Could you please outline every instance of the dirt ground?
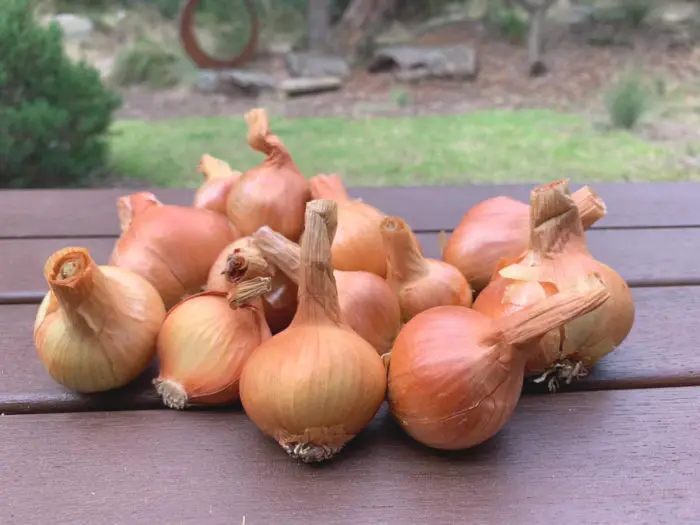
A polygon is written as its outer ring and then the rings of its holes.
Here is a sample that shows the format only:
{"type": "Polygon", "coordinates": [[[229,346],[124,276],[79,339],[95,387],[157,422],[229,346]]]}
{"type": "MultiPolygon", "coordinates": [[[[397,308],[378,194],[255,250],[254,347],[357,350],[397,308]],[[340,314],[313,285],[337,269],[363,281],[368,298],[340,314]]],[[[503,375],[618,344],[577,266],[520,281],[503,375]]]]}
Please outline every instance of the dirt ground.
{"type": "MultiPolygon", "coordinates": [[[[124,104],[118,116],[122,118],[159,119],[179,117],[219,115],[239,115],[254,105],[262,104],[272,112],[290,117],[321,116],[385,116],[457,113],[488,108],[549,108],[588,113],[601,113],[602,94],[617,75],[633,67],[644,72],[655,82],[663,82],[667,90],[684,89],[684,97],[698,104],[691,110],[700,115],[700,47],[673,46],[673,35],[661,32],[623,35],[615,45],[595,46],[586,43],[587,34],[574,34],[569,30],[551,31],[546,40],[546,63],[550,71],[545,77],[529,78],[526,74],[525,50],[523,46],[512,45],[490,34],[479,25],[467,23],[430,32],[418,41],[425,44],[467,43],[477,48],[480,72],[476,81],[466,83],[442,81],[429,81],[416,85],[398,84],[390,73],[370,74],[357,67],[341,90],[323,94],[298,97],[286,102],[269,97],[229,96],[198,93],[188,87],[158,92],[137,88],[124,91],[124,104]]],[[[670,124],[668,118],[654,130],[657,139],[664,139],[668,134],[675,135],[697,134],[697,121],[685,126],[681,121],[670,124]]],[[[257,61],[253,67],[275,72],[283,68],[283,58],[268,57],[257,61]]]]}

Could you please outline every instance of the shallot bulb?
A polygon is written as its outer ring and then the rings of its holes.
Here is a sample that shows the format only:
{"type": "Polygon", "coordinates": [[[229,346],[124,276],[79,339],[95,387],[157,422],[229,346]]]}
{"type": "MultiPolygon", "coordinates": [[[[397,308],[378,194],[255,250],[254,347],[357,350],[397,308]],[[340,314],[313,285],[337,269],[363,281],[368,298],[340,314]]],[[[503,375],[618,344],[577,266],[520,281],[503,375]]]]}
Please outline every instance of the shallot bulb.
{"type": "Polygon", "coordinates": [[[527,375],[540,375],[538,381],[547,381],[551,390],[556,389],[562,379],[567,383],[587,373],[587,369],[620,345],[632,329],[635,315],[634,301],[630,289],[622,277],[611,268],[593,258],[587,247],[579,209],[569,193],[568,180],[562,180],[533,189],[531,195],[530,216],[530,248],[514,261],[502,263],[488,286],[481,292],[474,305],[474,309],[492,318],[498,318],[540,301],[557,292],[566,290],[581,277],[593,272],[599,275],[610,292],[611,298],[601,308],[546,334],[540,341],[533,343],[525,369],[527,375]]]}
{"type": "Polygon", "coordinates": [[[199,163],[198,170],[204,177],[204,181],[195,194],[192,207],[208,209],[225,215],[228,194],[233,184],[242,173],[238,171],[233,171],[227,163],[205,153],[201,158],[199,163]]]}
{"type": "MultiPolygon", "coordinates": [[[[503,196],[486,199],[472,208],[466,213],[448,240],[443,253],[443,260],[459,269],[465,276],[474,290],[479,293],[488,283],[501,259],[511,259],[519,256],[527,250],[530,232],[529,223],[529,206],[522,202],[503,196]]],[[[583,221],[584,229],[588,228],[605,216],[606,212],[605,204],[590,187],[585,186],[572,195],[583,221]]]]}
{"type": "Polygon", "coordinates": [[[240,376],[244,365],[251,353],[271,335],[263,314],[259,296],[269,291],[269,280],[258,278],[239,284],[232,292],[234,305],[230,304],[225,292],[204,292],[188,297],[173,307],[167,315],[158,336],[157,349],[160,365],[159,375],[154,381],[157,391],[166,406],[176,409],[183,409],[190,405],[223,405],[232,403],[238,400],[240,376]]]}
{"type": "Polygon", "coordinates": [[[266,320],[273,334],[289,326],[295,314],[297,306],[297,284],[281,271],[278,271],[268,263],[253,242],[252,237],[243,237],[226,247],[220,254],[211,268],[207,282],[207,290],[225,292],[231,289],[231,279],[236,280],[248,279],[254,277],[271,277],[271,290],[262,296],[262,302],[266,320]],[[230,262],[237,257],[238,262],[246,268],[230,268],[230,262]],[[236,271],[238,275],[228,275],[232,271],[236,271]]]}
{"type": "Polygon", "coordinates": [[[492,319],[471,309],[452,306],[436,307],[418,314],[401,329],[390,356],[388,376],[388,401],[392,413],[403,429],[418,442],[436,449],[455,450],[470,448],[487,440],[500,431],[510,418],[520,397],[523,381],[523,370],[528,350],[526,343],[590,311],[604,306],[609,294],[598,278],[592,276],[577,285],[577,290],[558,293],[536,304],[498,319],[492,319]]]}
{"type": "Polygon", "coordinates": [[[336,201],[338,205],[338,227],[332,248],[333,267],[338,270],[349,271],[365,271],[373,273],[383,278],[386,276],[386,255],[379,227],[386,215],[372,206],[358,200],[351,200],[339,176],[334,175],[318,175],[310,179],[309,183],[312,199],[328,199],[336,201]]]}
{"type": "MultiPolygon", "coordinates": [[[[381,355],[389,351],[401,325],[400,311],[397,298],[385,280],[370,272],[334,270],[340,309],[342,317],[349,327],[371,344],[381,355]]],[[[268,261],[291,279],[297,285],[300,277],[301,255],[300,246],[267,227],[261,227],[252,237],[256,245],[268,261]]]]}
{"type": "Polygon", "coordinates": [[[223,248],[235,240],[238,235],[225,216],[206,209],[161,204],[152,194],[142,193],[121,197],[118,201],[118,209],[122,231],[110,257],[110,264],[133,271],[148,280],[158,291],[168,309],[188,295],[199,292],[206,283],[210,268],[223,248]]]}
{"type": "Polygon", "coordinates": [[[96,266],[87,249],[70,247],[57,251],[46,262],[44,274],[50,288],[38,310],[34,326],[34,342],[43,365],[54,380],[72,390],[84,393],[102,392],[126,385],[144,371],[156,352],[156,339],[166,313],[163,303],[157,291],[148,281],[131,271],[111,266],[96,266]]]}
{"type": "Polygon", "coordinates": [[[305,234],[301,250],[301,279],[299,287],[299,307],[290,327],[263,343],[252,355],[244,367],[240,385],[240,395],[244,410],[256,426],[279,443],[291,457],[307,462],[327,460],[337,453],[373,419],[382,403],[386,392],[386,372],[382,360],[374,348],[346,325],[341,316],[331,262],[331,245],[336,226],[336,205],[332,200],[311,201],[306,209],[305,234]]]}
{"type": "Polygon", "coordinates": [[[250,235],[262,226],[267,225],[294,241],[298,240],[304,228],[304,211],[306,203],[310,198],[308,183],[296,166],[289,152],[279,138],[270,132],[268,118],[265,109],[252,109],[245,116],[248,126],[248,142],[251,148],[265,154],[266,158],[262,164],[250,169],[235,181],[228,195],[227,206],[228,217],[244,236],[250,235]]]}
{"type": "Polygon", "coordinates": [[[387,282],[398,296],[403,322],[406,322],[419,313],[433,307],[451,305],[470,307],[472,303],[472,291],[465,277],[454,267],[442,261],[423,257],[419,250],[413,233],[405,221],[397,217],[386,217],[380,226],[388,258],[387,282]]]}

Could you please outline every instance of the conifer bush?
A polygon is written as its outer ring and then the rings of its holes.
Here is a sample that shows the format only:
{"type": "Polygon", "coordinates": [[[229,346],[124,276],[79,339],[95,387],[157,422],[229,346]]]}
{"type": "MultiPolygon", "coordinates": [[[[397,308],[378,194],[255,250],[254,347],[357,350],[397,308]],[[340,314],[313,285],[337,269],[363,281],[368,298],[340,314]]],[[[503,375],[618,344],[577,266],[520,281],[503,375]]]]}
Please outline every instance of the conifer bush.
{"type": "Polygon", "coordinates": [[[77,186],[105,171],[108,152],[108,133],[113,112],[120,106],[120,98],[104,86],[97,71],[86,63],[72,61],[63,50],[61,28],[56,23],[44,28],[35,19],[31,0],[3,0],[0,12],[0,124],[0,186],[6,188],[23,188],[77,186]]]}

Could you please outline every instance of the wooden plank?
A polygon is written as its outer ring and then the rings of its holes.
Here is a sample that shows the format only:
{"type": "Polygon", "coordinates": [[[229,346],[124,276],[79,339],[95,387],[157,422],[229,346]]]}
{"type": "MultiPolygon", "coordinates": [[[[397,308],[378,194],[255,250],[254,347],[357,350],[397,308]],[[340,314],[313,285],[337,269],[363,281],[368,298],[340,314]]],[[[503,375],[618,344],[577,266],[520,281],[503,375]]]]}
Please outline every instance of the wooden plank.
{"type": "MultiPolygon", "coordinates": [[[[594,230],[587,233],[589,246],[594,256],[615,269],[633,286],[648,286],[700,284],[700,268],[692,254],[700,253],[700,228],[688,229],[614,230],[594,230]]],[[[54,239],[10,239],[0,240],[0,251],[3,255],[3,266],[0,270],[0,303],[21,302],[23,298],[31,297],[38,302],[47,287],[43,274],[43,268],[47,259],[54,251],[67,246],[86,246],[98,264],[106,264],[116,238],[74,238],[54,239]]],[[[427,257],[438,257],[440,252],[438,234],[417,234],[427,257]]]]}
{"type": "MultiPolygon", "coordinates": [[[[638,288],[633,291],[637,310],[633,331],[621,347],[601,361],[587,378],[565,388],[571,390],[627,389],[664,386],[700,385],[700,353],[696,348],[700,333],[700,287],[676,288],[638,288]]],[[[17,305],[0,307],[0,413],[19,413],[154,408],[161,406],[150,383],[157,370],[155,363],[140,380],[118,392],[96,396],[83,396],[68,391],[53,382],[39,361],[32,341],[32,329],[37,306],[17,305]]]]}
{"type": "Polygon", "coordinates": [[[480,447],[461,453],[438,453],[413,442],[383,413],[333,461],[319,468],[295,463],[273,442],[263,437],[241,413],[156,411],[4,417],[0,429],[4,452],[0,473],[4,482],[0,510],[0,523],[109,524],[195,523],[199,525],[245,524],[428,524],[483,523],[521,525],[556,523],[598,524],[629,523],[696,523],[700,508],[700,463],[695,436],[699,433],[700,387],[572,394],[523,398],[511,422],[499,435],[480,447]]]}
{"type": "MultiPolygon", "coordinates": [[[[33,237],[64,237],[113,235],[117,233],[116,199],[123,194],[144,190],[115,189],[103,190],[9,190],[0,192],[0,207],[3,217],[0,227],[0,238],[33,237]]],[[[461,186],[386,188],[351,188],[350,195],[360,198],[390,214],[404,217],[416,231],[436,231],[454,228],[467,210],[478,202],[495,195],[506,195],[526,201],[533,185],[461,185],[461,186]]],[[[601,227],[675,227],[700,226],[700,215],[697,211],[697,202],[700,197],[700,184],[692,182],[672,183],[592,184],[609,207],[609,215],[596,226],[601,227]]],[[[187,205],[191,204],[194,189],[158,189],[152,190],[165,203],[187,205]]]]}

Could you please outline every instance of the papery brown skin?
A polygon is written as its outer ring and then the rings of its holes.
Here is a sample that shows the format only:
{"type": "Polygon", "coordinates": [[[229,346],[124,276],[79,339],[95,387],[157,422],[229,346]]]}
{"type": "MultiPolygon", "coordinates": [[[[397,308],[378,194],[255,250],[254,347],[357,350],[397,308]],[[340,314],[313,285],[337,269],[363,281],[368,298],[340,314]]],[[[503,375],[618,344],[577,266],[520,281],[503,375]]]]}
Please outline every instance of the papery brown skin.
{"type": "Polygon", "coordinates": [[[176,305],[169,311],[158,336],[157,349],[160,366],[159,374],[154,382],[166,405],[172,408],[181,409],[191,405],[226,405],[237,401],[239,396],[239,382],[244,364],[255,349],[272,335],[262,312],[259,298],[249,307],[233,309],[229,303],[226,292],[204,292],[189,297],[176,305]]]}
{"type": "MultiPolygon", "coordinates": [[[[158,205],[148,207],[133,216],[115,245],[109,263],[132,271],[147,279],[159,292],[167,308],[171,307],[184,297],[199,292],[206,282],[211,267],[223,249],[237,238],[237,233],[225,216],[209,210],[180,206],[158,205]]],[[[131,196],[124,196],[119,202],[128,201],[131,196]]]]}
{"type": "Polygon", "coordinates": [[[358,200],[351,200],[339,176],[335,174],[329,175],[320,174],[310,179],[309,183],[312,199],[328,199],[335,200],[338,205],[338,228],[332,248],[333,265],[335,269],[346,271],[365,271],[373,273],[383,278],[386,274],[386,255],[379,227],[386,215],[374,207],[358,200]]]}
{"type": "Polygon", "coordinates": [[[523,382],[524,355],[510,346],[499,347],[497,343],[479,352],[468,350],[474,347],[474,341],[491,334],[491,325],[483,322],[484,316],[466,308],[451,306],[443,306],[430,309],[416,316],[403,327],[396,340],[391,355],[388,377],[388,398],[391,411],[402,428],[414,439],[423,444],[436,449],[455,450],[469,448],[489,439],[499,431],[510,418],[519,400],[523,382]],[[497,402],[497,418],[493,413],[497,402]]]}
{"type": "MultiPolygon", "coordinates": [[[[389,350],[401,325],[400,309],[396,295],[382,278],[370,272],[334,270],[339,303],[343,319],[357,334],[374,346],[380,355],[389,350]]],[[[264,226],[253,235],[254,241],[269,261],[294,282],[299,283],[300,251],[299,245],[264,226]]]]}
{"type": "Polygon", "coordinates": [[[270,133],[268,119],[265,109],[252,109],[245,116],[248,126],[248,143],[252,149],[264,153],[267,157],[261,164],[250,169],[237,179],[231,188],[227,202],[227,215],[243,236],[249,236],[262,226],[267,225],[292,240],[298,240],[303,230],[305,205],[310,198],[309,186],[307,181],[299,171],[286,147],[278,137],[270,133]]]}
{"type": "Polygon", "coordinates": [[[397,295],[402,315],[402,321],[406,322],[416,315],[428,309],[439,306],[455,305],[467,307],[472,305],[472,291],[466,278],[454,267],[440,260],[423,257],[417,249],[414,236],[409,226],[399,217],[388,217],[382,222],[381,229],[388,257],[387,282],[397,295]]]}
{"type": "Polygon", "coordinates": [[[201,157],[198,169],[204,176],[204,180],[201,186],[196,191],[193,202],[193,207],[208,209],[225,215],[228,195],[233,184],[242,174],[241,172],[232,170],[227,163],[210,155],[206,154],[201,157]]]}
{"type": "MultiPolygon", "coordinates": [[[[442,256],[443,260],[459,269],[468,280],[473,290],[479,292],[487,285],[501,259],[513,259],[523,254],[528,248],[530,228],[529,221],[530,210],[528,204],[503,196],[498,196],[483,201],[472,208],[466,213],[448,240],[442,256]]],[[[585,230],[604,217],[607,211],[604,203],[590,187],[584,187],[571,195],[581,212],[585,230]]]]}
{"type": "Polygon", "coordinates": [[[44,273],[50,288],[39,307],[34,324],[34,342],[44,367],[55,381],[72,390],[83,393],[103,392],[126,385],[143,372],[154,356],[156,338],[165,315],[163,302],[154,287],[135,273],[116,267],[95,265],[86,248],[66,248],[56,252],[47,260],[44,273]],[[72,278],[62,280],[59,276],[60,268],[67,262],[78,265],[72,278]]]}
{"type": "Polygon", "coordinates": [[[299,307],[290,327],[263,343],[253,354],[245,365],[241,379],[241,400],[246,413],[258,428],[278,441],[292,457],[307,462],[327,460],[340,450],[373,419],[384,399],[386,386],[386,372],[381,359],[373,347],[342,322],[337,297],[337,292],[330,263],[332,238],[335,230],[336,212],[335,202],[325,200],[310,202],[306,214],[306,237],[302,249],[302,275],[299,290],[299,307]]]}
{"type": "Polygon", "coordinates": [[[635,315],[634,300],[626,281],[611,268],[593,258],[588,250],[579,213],[568,191],[568,179],[537,187],[533,192],[531,208],[545,204],[542,199],[548,195],[552,197],[553,206],[559,206],[561,211],[533,231],[530,249],[512,261],[505,260],[500,263],[491,282],[480,294],[474,304],[474,309],[492,318],[498,318],[522,309],[567,288],[581,276],[593,272],[597,273],[611,293],[611,299],[599,309],[547,334],[538,342],[532,343],[525,369],[526,375],[538,375],[548,372],[557,364],[568,364],[572,366],[580,362],[586,369],[619,346],[632,329],[635,315]]]}
{"type": "Polygon", "coordinates": [[[535,314],[532,307],[496,321],[470,309],[453,306],[436,307],[421,313],[404,325],[395,342],[388,367],[388,402],[393,415],[407,433],[422,444],[436,449],[457,450],[473,447],[491,438],[503,428],[512,415],[520,396],[523,382],[523,370],[528,350],[527,341],[536,340],[542,333],[604,305],[611,295],[595,277],[596,285],[580,293],[560,294],[538,304],[535,308],[542,308],[535,314]]]}
{"type": "MultiPolygon", "coordinates": [[[[271,277],[272,290],[262,298],[264,312],[268,325],[274,334],[289,326],[296,312],[298,290],[297,285],[282,272],[273,271],[271,277]]],[[[252,241],[252,237],[248,236],[235,241],[223,250],[211,268],[207,282],[207,290],[227,292],[231,289],[232,284],[228,282],[224,272],[226,268],[228,257],[237,249],[257,249],[252,241]]]]}
{"type": "Polygon", "coordinates": [[[401,326],[401,315],[398,301],[396,296],[381,277],[369,272],[347,272],[335,270],[334,274],[338,290],[338,297],[343,319],[347,325],[372,345],[380,355],[390,350],[394,340],[401,326]]]}

